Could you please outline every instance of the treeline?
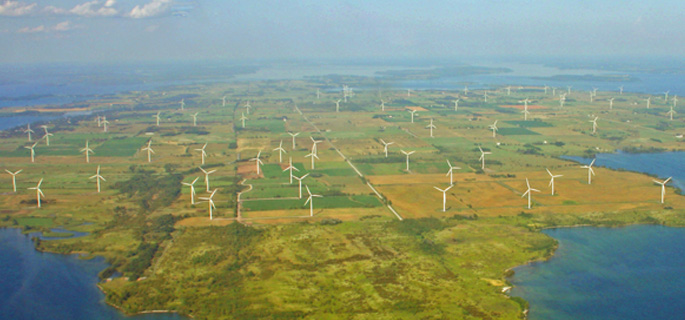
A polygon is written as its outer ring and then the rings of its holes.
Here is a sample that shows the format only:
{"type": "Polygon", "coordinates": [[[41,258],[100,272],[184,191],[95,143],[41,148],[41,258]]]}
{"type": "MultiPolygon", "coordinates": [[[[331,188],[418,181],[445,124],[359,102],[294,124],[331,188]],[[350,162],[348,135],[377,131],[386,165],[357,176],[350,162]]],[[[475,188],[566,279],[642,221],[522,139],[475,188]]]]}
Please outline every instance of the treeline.
{"type": "Polygon", "coordinates": [[[184,177],[179,174],[169,174],[158,176],[153,176],[151,171],[135,169],[135,173],[129,180],[115,183],[113,187],[129,197],[137,197],[136,202],[144,212],[151,212],[158,208],[170,205],[181,193],[181,183],[184,177]]]}

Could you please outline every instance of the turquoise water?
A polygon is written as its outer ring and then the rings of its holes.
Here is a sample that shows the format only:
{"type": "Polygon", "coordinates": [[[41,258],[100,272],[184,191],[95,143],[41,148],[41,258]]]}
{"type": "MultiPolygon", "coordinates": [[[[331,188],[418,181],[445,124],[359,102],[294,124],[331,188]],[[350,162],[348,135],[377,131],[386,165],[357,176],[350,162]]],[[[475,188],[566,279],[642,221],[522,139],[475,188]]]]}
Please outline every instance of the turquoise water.
{"type": "MultiPolygon", "coordinates": [[[[530,320],[555,319],[683,319],[685,312],[685,249],[685,228],[673,228],[658,226],[631,226],[623,228],[573,228],[546,230],[546,234],[558,240],[561,245],[549,261],[536,263],[515,268],[516,275],[509,280],[515,285],[511,292],[511,296],[520,296],[530,302],[530,320]]],[[[682,189],[685,182],[685,151],[648,154],[597,154],[595,165],[641,172],[657,175],[662,179],[672,176],[674,181],[671,185],[682,189]]],[[[566,157],[584,164],[590,163],[591,159],[575,157],[566,157]]]]}
{"type": "Polygon", "coordinates": [[[104,303],[104,295],[96,286],[98,272],[107,267],[104,259],[81,260],[72,255],[63,255],[39,252],[34,249],[34,245],[29,236],[23,234],[17,229],[0,229],[0,319],[22,320],[27,319],[76,320],[181,320],[186,318],[173,314],[160,314],[126,317],[117,310],[104,303]]]}
{"type": "Polygon", "coordinates": [[[515,285],[510,295],[522,297],[530,302],[529,320],[553,319],[557,320],[572,319],[682,319],[685,314],[685,276],[685,255],[682,250],[685,243],[685,229],[656,226],[630,226],[622,228],[594,228],[590,227],[547,230],[546,234],[558,240],[560,245],[553,258],[547,261],[515,268],[516,275],[509,280],[515,285]]]}

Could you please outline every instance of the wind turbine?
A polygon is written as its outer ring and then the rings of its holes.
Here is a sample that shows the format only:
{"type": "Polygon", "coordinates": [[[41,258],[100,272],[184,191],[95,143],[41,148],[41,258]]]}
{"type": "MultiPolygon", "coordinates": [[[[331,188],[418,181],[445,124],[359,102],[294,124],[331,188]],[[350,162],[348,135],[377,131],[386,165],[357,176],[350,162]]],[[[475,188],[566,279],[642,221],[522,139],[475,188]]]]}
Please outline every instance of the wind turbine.
{"type": "Polygon", "coordinates": [[[251,114],[250,113],[250,110],[251,106],[249,101],[246,101],[246,103],[244,107],[246,110],[247,115],[251,114]]]}
{"type": "Polygon", "coordinates": [[[305,185],[307,191],[309,195],[309,196],[304,204],[307,205],[308,202],[310,205],[310,217],[313,217],[313,198],[316,197],[322,197],[324,196],[313,194],[311,193],[307,185],[305,185]]]}
{"type": "Polygon", "coordinates": [[[613,108],[613,102],[615,98],[613,97],[609,99],[609,105],[611,111],[613,108]]]}
{"type": "Polygon", "coordinates": [[[213,198],[216,193],[219,189],[215,189],[210,195],[209,197],[201,197],[198,199],[209,202],[208,203],[208,208],[209,212],[210,220],[213,220],[213,213],[212,209],[216,209],[215,202],[214,204],[213,198]]]}
{"type": "Polygon", "coordinates": [[[321,99],[320,98],[320,89],[317,88],[316,97],[317,95],[317,100],[321,99]]]}
{"type": "Polygon", "coordinates": [[[255,158],[250,159],[249,161],[255,161],[257,174],[258,176],[260,173],[260,164],[263,165],[263,163],[260,158],[261,154],[262,151],[260,150],[255,158]]]}
{"type": "Polygon", "coordinates": [[[27,124],[27,129],[23,131],[28,134],[28,141],[30,142],[32,141],[31,134],[35,132],[30,128],[30,124],[31,123],[27,124]]]}
{"type": "Polygon", "coordinates": [[[380,103],[381,109],[381,111],[385,111],[385,101],[381,99],[381,105],[380,103]]]}
{"type": "Polygon", "coordinates": [[[677,105],[678,99],[677,100],[677,95],[674,95],[672,99],[673,103],[673,104],[674,109],[677,105]]]}
{"type": "Polygon", "coordinates": [[[180,106],[182,111],[184,110],[185,104],[184,100],[183,98],[180,102],[180,106]]]}
{"type": "Polygon", "coordinates": [[[283,143],[283,140],[281,140],[278,148],[273,149],[272,151],[278,151],[279,153],[279,163],[283,162],[282,161],[282,154],[288,152],[282,147],[283,143]]]}
{"type": "Polygon", "coordinates": [[[450,161],[447,159],[446,158],[449,168],[449,169],[446,175],[450,177],[450,185],[453,185],[453,173],[454,169],[461,169],[460,167],[456,167],[451,165],[450,161]]]}
{"type": "Polygon", "coordinates": [[[664,101],[668,102],[666,101],[668,101],[668,96],[670,92],[670,90],[668,91],[663,92],[664,94],[664,101]]]}
{"type": "Polygon", "coordinates": [[[156,126],[159,126],[160,121],[160,117],[161,111],[158,111],[156,115],[153,115],[153,116],[156,120],[156,126]]]}
{"type": "Polygon", "coordinates": [[[225,107],[226,105],[226,96],[223,96],[222,99],[222,107],[225,107]]]}
{"type": "Polygon", "coordinates": [[[483,151],[481,147],[479,145],[478,149],[479,148],[481,155],[479,159],[482,163],[482,167],[481,165],[482,170],[485,170],[485,155],[492,154],[492,152],[487,152],[483,151]]]}
{"type": "Polygon", "coordinates": [[[594,172],[594,171],[592,168],[593,164],[595,163],[596,159],[593,159],[590,165],[581,166],[581,168],[588,169],[588,184],[591,184],[591,176],[596,174],[594,172]]]}
{"type": "Polygon", "coordinates": [[[297,137],[300,133],[301,132],[293,133],[288,132],[288,133],[292,138],[292,150],[294,151],[296,148],[296,135],[297,137]]]}
{"type": "Polygon", "coordinates": [[[619,89],[619,94],[621,95],[623,94],[624,86],[620,86],[618,87],[619,89]]]}
{"type": "Polygon", "coordinates": [[[454,103],[454,108],[455,112],[458,111],[458,106],[460,99],[457,99],[453,101],[454,103]]]}
{"type": "Polygon", "coordinates": [[[465,86],[463,90],[464,94],[465,95],[467,96],[468,95],[468,91],[469,91],[467,86],[465,86]]]}
{"type": "Polygon", "coordinates": [[[196,193],[195,191],[194,184],[198,181],[199,177],[197,177],[190,183],[182,182],[182,185],[185,185],[190,187],[191,191],[191,204],[194,205],[195,203],[195,198],[194,198],[196,193]]]}
{"type": "Polygon", "coordinates": [[[25,146],[25,148],[30,149],[31,162],[33,163],[35,159],[35,152],[34,148],[37,146],[38,142],[36,142],[31,146],[25,146]]]}
{"type": "Polygon", "coordinates": [[[94,154],[94,152],[93,150],[89,148],[89,142],[87,139],[86,143],[85,148],[84,148],[80,150],[81,153],[85,153],[87,163],[89,163],[89,154],[94,154]]]}
{"type": "Polygon", "coordinates": [[[673,106],[670,106],[670,111],[666,113],[670,116],[670,119],[672,122],[674,114],[677,113],[674,109],[673,106]]]}
{"type": "Polygon", "coordinates": [[[544,94],[546,95],[548,92],[549,86],[545,85],[544,86],[544,94]]]}
{"type": "Polygon", "coordinates": [[[524,110],[522,112],[524,115],[524,120],[527,121],[527,118],[530,113],[528,110],[528,102],[530,101],[527,97],[524,101],[523,99],[524,105],[524,110]]]}
{"type": "Polygon", "coordinates": [[[484,94],[484,102],[487,103],[487,97],[488,99],[487,91],[485,91],[484,94]]]}
{"type": "Polygon", "coordinates": [[[193,119],[193,126],[196,126],[197,121],[197,117],[199,113],[200,112],[196,112],[196,113],[190,115],[193,119]]]}
{"type": "Polygon", "coordinates": [[[292,161],[292,157],[289,157],[289,166],[284,169],[283,172],[288,171],[289,171],[290,183],[291,184],[293,183],[292,178],[293,180],[293,170],[300,172],[298,171],[300,170],[293,166],[292,161]]]}
{"type": "Polygon", "coordinates": [[[593,88],[592,92],[595,97],[597,94],[597,92],[598,88],[593,87],[593,88]]]}
{"type": "Polygon", "coordinates": [[[339,111],[340,102],[343,100],[339,99],[335,102],[336,106],[336,112],[340,112],[339,111]]]}
{"type": "Polygon", "coordinates": [[[12,176],[13,192],[17,193],[16,192],[16,175],[17,175],[24,169],[21,169],[15,172],[12,172],[6,169],[5,170],[6,172],[12,176]]]}
{"type": "Polygon", "coordinates": [[[433,124],[433,118],[431,118],[430,123],[426,128],[430,129],[430,136],[431,138],[435,137],[433,135],[433,129],[434,129],[438,128],[433,124]]]}
{"type": "Polygon", "coordinates": [[[386,142],[382,139],[380,139],[380,140],[384,146],[385,157],[387,158],[388,156],[388,147],[393,144],[395,143],[393,142],[386,142]]]}
{"type": "Polygon", "coordinates": [[[151,148],[151,140],[150,138],[146,147],[142,148],[142,151],[147,151],[147,156],[149,164],[151,161],[151,154],[156,152],[151,148]]]}
{"type": "Polygon", "coordinates": [[[554,175],[546,168],[547,173],[550,175],[551,179],[549,185],[550,187],[551,185],[551,194],[553,195],[555,194],[554,181],[555,178],[561,177],[564,175],[554,175]]]}
{"type": "Polygon", "coordinates": [[[311,162],[312,170],[316,169],[315,168],[315,158],[318,159],[320,159],[319,158],[316,153],[315,154],[313,150],[312,153],[305,155],[305,159],[307,157],[311,157],[311,162]]]}
{"type": "Polygon", "coordinates": [[[672,177],[670,177],[668,178],[662,182],[656,180],[652,180],[656,183],[660,185],[661,185],[661,201],[662,205],[664,203],[665,191],[665,185],[670,181],[672,177]]]}
{"type": "Polygon", "coordinates": [[[41,208],[41,196],[44,197],[46,197],[45,196],[40,188],[41,185],[43,181],[43,178],[41,178],[36,187],[31,187],[26,189],[32,190],[36,190],[37,203],[37,207],[40,208],[41,208]]]}
{"type": "Polygon", "coordinates": [[[100,174],[100,165],[98,165],[96,173],[96,175],[90,177],[89,179],[96,179],[97,187],[97,192],[100,193],[101,189],[101,184],[100,180],[105,181],[107,180],[102,176],[100,174]]]}
{"type": "Polygon", "coordinates": [[[99,127],[101,127],[101,122],[102,118],[101,116],[97,116],[96,119],[98,126],[99,127]]]}
{"type": "Polygon", "coordinates": [[[590,93],[590,103],[593,103],[594,99],[593,100],[594,96],[594,93],[592,91],[588,92],[590,93]]]}
{"type": "Polygon", "coordinates": [[[308,176],[310,174],[308,173],[301,177],[293,176],[295,179],[299,181],[299,197],[301,200],[302,196],[302,188],[301,190],[302,184],[302,180],[308,176]]]}
{"type": "Polygon", "coordinates": [[[560,108],[563,108],[566,100],[566,96],[565,94],[561,94],[559,99],[560,104],[560,108]]]}
{"type": "Polygon", "coordinates": [[[567,86],[567,94],[570,95],[571,94],[571,90],[572,86],[567,86]]]}
{"type": "Polygon", "coordinates": [[[648,97],[646,100],[646,105],[647,109],[650,109],[651,99],[651,97],[648,97]]]}
{"type": "Polygon", "coordinates": [[[214,169],[216,170],[207,171],[201,167],[198,168],[202,171],[205,176],[204,181],[205,179],[206,188],[206,192],[210,192],[209,176],[210,175],[218,170],[214,169]]]}
{"type": "Polygon", "coordinates": [[[589,122],[592,122],[592,131],[593,135],[595,132],[596,134],[597,124],[598,117],[595,117],[594,120],[590,120],[589,122]]]}
{"type": "Polygon", "coordinates": [[[452,185],[451,185],[445,189],[444,190],[439,188],[435,186],[433,187],[437,190],[443,193],[443,207],[442,212],[446,212],[446,192],[454,186],[452,185]]]}
{"type": "Polygon", "coordinates": [[[46,141],[46,145],[49,146],[49,137],[54,135],[48,132],[48,127],[45,125],[43,125],[40,127],[44,129],[45,133],[43,137],[46,141]]]}
{"type": "Polygon", "coordinates": [[[201,164],[204,165],[205,163],[205,158],[207,155],[206,151],[207,143],[205,143],[202,148],[198,149],[193,149],[196,151],[200,151],[201,155],[201,164]]]}
{"type": "Polygon", "coordinates": [[[249,119],[244,115],[246,114],[242,113],[241,112],[241,116],[239,120],[243,121],[242,122],[242,128],[245,128],[245,121],[249,119]]]}
{"type": "Polygon", "coordinates": [[[507,86],[506,88],[507,92],[508,97],[509,96],[511,92],[511,86],[507,86]]]}
{"type": "Polygon", "coordinates": [[[552,89],[552,96],[556,96],[556,89],[554,86],[552,89]]]}
{"type": "Polygon", "coordinates": [[[496,121],[491,125],[489,125],[489,129],[492,130],[493,136],[493,138],[496,138],[496,133],[498,130],[497,125],[496,127],[498,120],[494,120],[496,121]]]}
{"type": "Polygon", "coordinates": [[[103,116],[103,118],[101,122],[101,123],[103,126],[103,132],[107,132],[107,125],[109,124],[109,120],[108,122],[105,116],[103,116]]]}
{"type": "Polygon", "coordinates": [[[311,152],[318,155],[318,146],[317,148],[318,143],[320,143],[324,140],[316,140],[312,137],[310,135],[310,139],[311,139],[313,143],[312,147],[312,151],[311,152]]]}
{"type": "Polygon", "coordinates": [[[414,110],[409,110],[407,111],[411,113],[411,123],[414,123],[414,116],[417,111],[418,110],[412,109],[414,110]]]}
{"type": "Polygon", "coordinates": [[[406,170],[408,173],[410,172],[409,167],[409,158],[415,151],[406,152],[403,150],[400,151],[404,154],[405,154],[406,158],[406,170]]]}
{"type": "Polygon", "coordinates": [[[536,192],[540,192],[539,190],[531,188],[529,182],[528,178],[526,178],[527,189],[526,192],[523,193],[522,197],[528,196],[528,209],[531,209],[531,201],[532,191],[536,192]]]}

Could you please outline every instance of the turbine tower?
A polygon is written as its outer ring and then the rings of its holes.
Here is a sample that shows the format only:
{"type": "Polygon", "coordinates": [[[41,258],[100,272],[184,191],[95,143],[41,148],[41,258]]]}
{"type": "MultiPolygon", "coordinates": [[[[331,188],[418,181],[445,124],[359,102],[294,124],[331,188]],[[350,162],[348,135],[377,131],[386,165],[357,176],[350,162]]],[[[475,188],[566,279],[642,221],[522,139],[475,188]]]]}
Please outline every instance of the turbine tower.
{"type": "Polygon", "coordinates": [[[193,149],[196,151],[200,151],[201,155],[201,164],[204,165],[205,163],[205,158],[207,155],[206,151],[207,143],[205,143],[202,148],[198,149],[193,149]]]}
{"type": "Polygon", "coordinates": [[[15,172],[12,172],[6,169],[5,170],[6,172],[12,176],[13,192],[17,193],[16,192],[16,175],[17,175],[24,169],[21,169],[15,172]]]}
{"type": "Polygon", "coordinates": [[[483,151],[481,147],[479,145],[478,149],[479,148],[481,155],[479,159],[480,161],[481,159],[482,167],[481,165],[482,170],[485,170],[485,155],[492,154],[492,152],[487,152],[483,151]]]}
{"type": "Polygon", "coordinates": [[[443,207],[442,212],[446,212],[446,192],[454,186],[452,185],[451,185],[445,189],[444,190],[439,188],[435,186],[433,187],[437,190],[443,193],[443,207]]]}
{"type": "Polygon", "coordinates": [[[550,175],[551,179],[549,185],[550,187],[551,185],[551,195],[554,195],[555,193],[555,189],[554,184],[555,178],[561,177],[564,175],[554,175],[546,168],[547,173],[550,175]]]}
{"type": "Polygon", "coordinates": [[[314,151],[316,150],[313,150],[312,153],[305,155],[305,158],[310,157],[311,157],[311,162],[312,170],[316,169],[315,168],[315,158],[318,159],[320,159],[314,151]]]}
{"type": "Polygon", "coordinates": [[[385,111],[385,101],[381,99],[381,105],[380,103],[381,109],[381,111],[385,111]]]}
{"type": "Polygon", "coordinates": [[[309,196],[306,201],[305,204],[306,206],[308,202],[310,206],[310,217],[313,217],[313,198],[316,197],[322,197],[324,196],[313,194],[311,193],[307,185],[305,185],[305,187],[309,196]]]}
{"type": "Polygon", "coordinates": [[[595,163],[596,159],[593,159],[590,165],[581,166],[581,168],[588,169],[588,184],[591,184],[591,179],[592,175],[595,175],[594,171],[592,168],[593,164],[595,163]]]}
{"type": "Polygon", "coordinates": [[[293,174],[293,170],[300,172],[298,171],[300,170],[293,166],[292,161],[292,157],[289,157],[289,166],[284,169],[283,172],[288,171],[289,171],[290,182],[288,183],[292,184],[293,182],[292,180],[294,175],[293,174]]]}
{"type": "Polygon", "coordinates": [[[673,106],[670,106],[670,111],[667,112],[667,113],[670,117],[671,122],[673,119],[674,114],[678,113],[674,110],[673,106]]]}
{"type": "Polygon", "coordinates": [[[446,175],[450,177],[450,185],[453,185],[453,173],[454,169],[461,169],[460,167],[452,166],[449,160],[447,158],[446,160],[449,167],[449,169],[446,175]]]}
{"type": "Polygon", "coordinates": [[[294,176],[292,177],[299,181],[299,197],[301,200],[302,196],[302,180],[306,178],[309,174],[309,172],[301,177],[294,176]]]}
{"type": "Polygon", "coordinates": [[[340,112],[339,111],[340,102],[343,100],[339,99],[335,102],[336,106],[336,112],[340,112]]]}
{"type": "Polygon", "coordinates": [[[245,121],[249,119],[244,115],[246,114],[242,113],[241,112],[241,116],[239,120],[241,120],[242,124],[242,128],[245,128],[245,121]]]}
{"type": "Polygon", "coordinates": [[[246,101],[246,103],[244,107],[246,110],[246,114],[248,115],[250,114],[250,110],[251,106],[249,101],[246,101]]]}
{"type": "Polygon", "coordinates": [[[24,130],[25,131],[23,132],[28,134],[28,141],[30,142],[32,141],[31,134],[35,132],[30,128],[30,124],[31,123],[27,124],[27,128],[28,129],[24,130]]]}
{"type": "Polygon", "coordinates": [[[527,177],[526,179],[527,188],[526,192],[523,193],[522,197],[528,196],[528,209],[531,209],[531,199],[532,191],[536,192],[540,192],[539,190],[531,188],[527,177]]]}
{"type": "Polygon", "coordinates": [[[148,142],[147,146],[142,149],[142,151],[147,151],[147,157],[149,164],[151,161],[151,154],[155,153],[153,149],[151,147],[151,138],[148,142]]]}
{"type": "Polygon", "coordinates": [[[433,118],[431,118],[430,123],[426,128],[428,128],[430,131],[430,136],[431,138],[435,137],[433,135],[433,129],[434,129],[438,128],[433,124],[433,118]]]}
{"type": "Polygon", "coordinates": [[[670,177],[668,178],[662,182],[661,181],[653,180],[656,183],[660,185],[661,185],[661,201],[662,205],[664,203],[665,191],[665,185],[670,181],[672,177],[670,177]]]}
{"type": "Polygon", "coordinates": [[[102,176],[100,174],[100,165],[98,165],[96,173],[96,175],[90,177],[89,179],[96,179],[97,187],[97,192],[100,193],[101,189],[101,184],[100,180],[105,181],[107,180],[102,176]]]}
{"type": "Polygon", "coordinates": [[[153,116],[156,120],[156,126],[159,126],[160,122],[160,117],[161,111],[158,111],[156,115],[153,115],[153,116]]]}
{"type": "Polygon", "coordinates": [[[36,187],[31,187],[26,189],[32,190],[36,190],[37,204],[37,208],[41,208],[41,196],[44,197],[46,197],[45,196],[40,188],[41,185],[43,181],[43,178],[41,178],[36,187]]]}
{"type": "Polygon", "coordinates": [[[222,99],[222,107],[225,107],[226,105],[226,96],[223,96],[222,99]]]}
{"type": "Polygon", "coordinates": [[[34,161],[35,163],[35,150],[34,150],[38,143],[39,142],[35,142],[32,146],[25,146],[25,148],[30,150],[30,155],[32,164],[34,161]]]}
{"type": "Polygon", "coordinates": [[[407,111],[411,113],[411,123],[414,123],[414,116],[417,111],[418,110],[409,110],[407,111]]]}
{"type": "Polygon", "coordinates": [[[180,102],[181,111],[182,111],[184,110],[185,104],[184,100],[183,98],[180,102]]]}
{"type": "Polygon", "coordinates": [[[667,102],[668,100],[668,96],[670,92],[670,90],[668,91],[663,92],[664,94],[664,101],[667,102]]]}
{"type": "Polygon", "coordinates": [[[609,99],[609,105],[611,111],[613,108],[613,103],[615,98],[613,97],[609,99]]]}
{"type": "Polygon", "coordinates": [[[103,126],[103,132],[107,132],[107,125],[109,124],[109,120],[108,122],[105,116],[103,116],[103,118],[101,122],[101,123],[103,126]]]}
{"type": "Polygon", "coordinates": [[[204,173],[205,177],[204,179],[206,187],[206,192],[210,192],[210,186],[209,179],[209,175],[210,175],[218,170],[214,169],[216,170],[207,171],[201,167],[198,168],[204,173]]]}
{"type": "Polygon", "coordinates": [[[406,152],[403,150],[400,151],[406,156],[406,170],[409,174],[410,173],[409,166],[409,158],[415,151],[406,152]]]}
{"type": "Polygon", "coordinates": [[[293,133],[288,132],[288,133],[292,138],[292,150],[294,151],[296,148],[296,135],[297,137],[300,133],[301,132],[293,133]]]}
{"type": "Polygon", "coordinates": [[[279,153],[279,163],[282,163],[282,154],[288,152],[282,147],[283,143],[283,140],[281,140],[279,145],[280,146],[276,148],[271,151],[278,151],[279,153]]]}
{"type": "Polygon", "coordinates": [[[94,154],[94,152],[93,150],[89,148],[89,142],[87,139],[86,143],[85,148],[81,149],[80,151],[81,153],[85,153],[86,158],[86,162],[89,163],[89,156],[90,154],[94,154]]]}
{"type": "Polygon", "coordinates": [[[592,132],[593,134],[596,133],[597,125],[598,127],[597,123],[598,117],[595,117],[594,120],[592,120],[588,121],[592,123],[592,132]]]}
{"type": "Polygon", "coordinates": [[[261,154],[262,151],[260,150],[255,158],[249,159],[249,161],[255,161],[257,174],[258,176],[260,173],[260,164],[263,165],[263,163],[260,158],[261,154]]]}
{"type": "Polygon", "coordinates": [[[646,105],[647,109],[650,109],[651,99],[651,97],[648,97],[646,100],[646,105]]]}
{"type": "Polygon", "coordinates": [[[455,112],[458,111],[458,106],[460,99],[457,99],[453,101],[454,103],[454,110],[455,112]]]}
{"type": "Polygon", "coordinates": [[[182,185],[189,186],[191,190],[191,204],[194,205],[195,203],[195,196],[196,194],[194,184],[198,181],[199,177],[197,177],[190,183],[182,182],[182,185]]]}
{"type": "Polygon", "coordinates": [[[386,159],[388,156],[388,147],[393,144],[395,143],[393,142],[386,142],[382,139],[380,139],[380,140],[384,146],[384,151],[386,159]]]}
{"type": "Polygon", "coordinates": [[[496,133],[498,130],[497,125],[496,127],[498,120],[494,120],[496,121],[491,125],[489,125],[489,129],[492,130],[493,136],[493,138],[496,138],[496,133]]]}
{"type": "Polygon", "coordinates": [[[42,125],[41,128],[43,128],[45,133],[44,134],[43,139],[47,140],[46,141],[46,145],[48,146],[50,145],[49,141],[49,137],[54,135],[48,132],[48,127],[46,125],[42,125]]]}
{"type": "Polygon", "coordinates": [[[200,112],[196,112],[196,113],[190,115],[193,119],[193,126],[196,126],[197,122],[197,117],[199,113],[200,112]]]}
{"type": "Polygon", "coordinates": [[[209,202],[208,203],[208,207],[210,220],[213,220],[213,209],[216,209],[215,202],[214,204],[213,198],[216,193],[219,189],[215,189],[210,195],[209,197],[201,197],[198,199],[209,202]]]}
{"type": "Polygon", "coordinates": [[[619,94],[621,95],[623,94],[624,86],[620,86],[618,87],[619,89],[619,94]]]}

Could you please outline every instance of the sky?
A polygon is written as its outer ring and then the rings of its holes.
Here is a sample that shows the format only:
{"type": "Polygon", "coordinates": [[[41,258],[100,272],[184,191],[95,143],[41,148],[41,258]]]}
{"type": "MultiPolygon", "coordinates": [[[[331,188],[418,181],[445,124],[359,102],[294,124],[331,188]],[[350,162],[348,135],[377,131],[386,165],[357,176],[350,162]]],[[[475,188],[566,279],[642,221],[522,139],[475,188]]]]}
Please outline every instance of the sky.
{"type": "Polygon", "coordinates": [[[329,0],[256,0],[252,1],[220,0],[0,0],[0,63],[108,62],[131,61],[220,60],[397,59],[422,59],[494,56],[681,56],[685,49],[685,18],[685,0],[644,1],[624,0],[558,0],[540,1],[518,0],[424,0],[420,1],[370,0],[333,1],[329,0]]]}

